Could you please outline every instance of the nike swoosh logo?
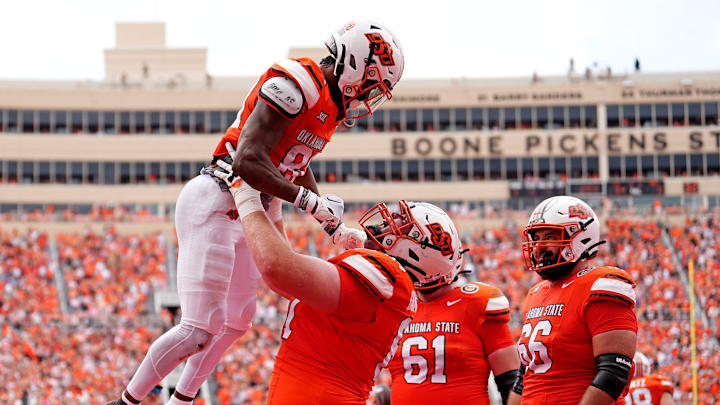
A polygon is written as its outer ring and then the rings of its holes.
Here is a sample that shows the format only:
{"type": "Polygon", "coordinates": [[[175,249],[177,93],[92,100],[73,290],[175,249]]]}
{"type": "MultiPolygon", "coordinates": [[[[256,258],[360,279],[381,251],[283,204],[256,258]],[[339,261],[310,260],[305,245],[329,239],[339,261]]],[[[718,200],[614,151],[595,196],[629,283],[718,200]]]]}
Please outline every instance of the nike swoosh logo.
{"type": "Polygon", "coordinates": [[[461,299],[458,299],[454,301],[447,301],[447,306],[451,306],[461,301],[461,299]]]}
{"type": "Polygon", "coordinates": [[[574,280],[571,281],[566,283],[565,282],[562,286],[562,288],[564,288],[570,285],[576,281],[574,280]]]}

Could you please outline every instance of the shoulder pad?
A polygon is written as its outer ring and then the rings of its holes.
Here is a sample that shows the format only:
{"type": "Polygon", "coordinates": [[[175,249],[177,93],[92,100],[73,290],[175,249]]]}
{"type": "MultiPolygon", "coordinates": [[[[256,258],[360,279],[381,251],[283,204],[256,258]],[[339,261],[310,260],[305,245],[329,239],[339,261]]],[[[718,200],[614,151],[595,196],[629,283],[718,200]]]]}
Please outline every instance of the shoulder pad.
{"type": "Polygon", "coordinates": [[[370,250],[362,249],[353,249],[331,259],[329,261],[339,267],[354,274],[376,295],[382,299],[386,300],[392,298],[395,290],[395,285],[400,277],[404,276],[403,272],[398,263],[388,256],[382,253],[370,250]]]}
{"type": "Polygon", "coordinates": [[[472,296],[472,298],[476,298],[483,301],[485,315],[492,317],[500,317],[509,314],[510,309],[508,300],[499,288],[480,282],[473,282],[465,285],[460,288],[461,292],[472,296]]]}
{"type": "Polygon", "coordinates": [[[674,386],[672,382],[667,378],[663,376],[659,375],[654,375],[658,385],[665,391],[672,393],[674,389],[674,386]]]}
{"type": "Polygon", "coordinates": [[[585,283],[589,285],[588,298],[588,302],[599,300],[613,300],[633,306],[636,302],[635,284],[631,277],[624,270],[613,267],[601,267],[593,269],[588,275],[585,283]]]}
{"type": "Polygon", "coordinates": [[[282,114],[290,118],[296,117],[302,109],[303,103],[303,95],[297,84],[287,77],[281,76],[275,76],[266,80],[259,89],[259,94],[262,98],[273,106],[282,114]]]}
{"type": "Polygon", "coordinates": [[[296,82],[301,90],[304,97],[308,104],[308,108],[313,108],[320,98],[320,92],[322,89],[322,84],[310,65],[293,59],[285,59],[274,64],[273,69],[281,72],[296,82]]]}

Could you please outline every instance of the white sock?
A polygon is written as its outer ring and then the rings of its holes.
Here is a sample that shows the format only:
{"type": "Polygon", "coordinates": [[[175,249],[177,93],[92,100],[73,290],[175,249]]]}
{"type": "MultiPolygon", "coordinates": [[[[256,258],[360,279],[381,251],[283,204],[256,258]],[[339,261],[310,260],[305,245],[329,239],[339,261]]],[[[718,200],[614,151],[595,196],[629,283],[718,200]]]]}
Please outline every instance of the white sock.
{"type": "Polygon", "coordinates": [[[190,402],[181,400],[175,396],[171,394],[169,401],[164,405],[191,405],[193,402],[193,400],[189,401],[190,402]]]}

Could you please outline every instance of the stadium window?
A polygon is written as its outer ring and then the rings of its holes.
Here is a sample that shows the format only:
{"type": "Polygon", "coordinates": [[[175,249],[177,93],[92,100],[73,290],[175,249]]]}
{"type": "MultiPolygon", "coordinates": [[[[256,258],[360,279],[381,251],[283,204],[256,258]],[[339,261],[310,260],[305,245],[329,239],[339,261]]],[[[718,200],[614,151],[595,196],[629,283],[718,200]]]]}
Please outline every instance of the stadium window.
{"type": "Polygon", "coordinates": [[[471,108],[471,126],[473,130],[481,130],[486,128],[485,124],[484,113],[484,109],[478,108],[471,108]]]}
{"type": "Polygon", "coordinates": [[[546,157],[543,157],[538,159],[538,177],[541,179],[548,179],[550,172],[550,159],[546,157]]]}
{"type": "Polygon", "coordinates": [[[130,123],[131,119],[130,115],[131,115],[129,111],[120,111],[122,112],[118,112],[119,124],[118,129],[118,133],[121,134],[129,134],[130,132],[130,123]]]}
{"type": "Polygon", "coordinates": [[[18,162],[16,161],[8,161],[6,164],[6,168],[7,166],[5,177],[6,175],[6,182],[12,184],[17,183],[18,173],[18,162]]]}
{"type": "Polygon", "coordinates": [[[180,179],[181,183],[184,183],[192,178],[197,174],[192,172],[192,166],[190,162],[181,162],[180,165],[180,179]]]}
{"type": "Polygon", "coordinates": [[[581,117],[581,110],[580,106],[569,106],[568,108],[569,128],[579,128],[582,126],[581,117]]]}
{"type": "Polygon", "coordinates": [[[375,181],[383,182],[387,181],[386,164],[387,163],[383,160],[376,160],[373,164],[374,175],[375,177],[375,181]]]}
{"type": "Polygon", "coordinates": [[[720,153],[711,153],[706,155],[707,169],[707,175],[712,176],[716,176],[720,174],[720,153]]]}
{"type": "Polygon", "coordinates": [[[561,106],[553,106],[552,109],[552,128],[566,128],[565,111],[565,107],[561,106]]]}
{"type": "Polygon", "coordinates": [[[210,111],[210,123],[209,127],[210,133],[215,134],[222,132],[223,128],[223,121],[221,115],[223,114],[219,111],[210,111]]]}
{"type": "Polygon", "coordinates": [[[674,154],[673,157],[673,176],[687,176],[687,159],[686,155],[682,154],[674,154]]]}
{"type": "Polygon", "coordinates": [[[700,176],[704,175],[704,159],[702,154],[690,154],[690,176],[700,176]]]}
{"type": "Polygon", "coordinates": [[[324,161],[324,181],[330,183],[334,183],[338,181],[338,168],[337,166],[339,162],[333,161],[324,161]]]}
{"type": "Polygon", "coordinates": [[[436,181],[437,178],[436,173],[436,160],[432,159],[428,159],[423,161],[422,165],[423,169],[423,181],[436,181]]]}
{"type": "Polygon", "coordinates": [[[206,111],[195,111],[191,113],[193,116],[193,120],[191,123],[191,132],[197,134],[203,134],[207,133],[205,124],[206,122],[206,111]]]}
{"type": "Polygon", "coordinates": [[[176,183],[177,175],[176,171],[177,165],[175,162],[165,162],[164,164],[163,173],[161,178],[161,182],[164,183],[171,184],[176,183]]]}
{"type": "Polygon", "coordinates": [[[486,164],[484,159],[472,159],[472,171],[471,175],[473,180],[484,180],[486,172],[485,164],[486,164]]]}
{"type": "Polygon", "coordinates": [[[635,104],[627,104],[621,106],[621,112],[622,116],[621,121],[621,127],[627,128],[630,127],[635,127],[637,119],[636,120],[635,104]]]}
{"type": "Polygon", "coordinates": [[[103,111],[101,115],[102,117],[102,123],[101,127],[103,132],[109,134],[116,134],[115,115],[115,111],[103,111]]]}
{"type": "Polygon", "coordinates": [[[131,164],[131,168],[132,172],[131,173],[132,183],[136,184],[145,183],[147,178],[146,162],[135,162],[131,164]]]}
{"type": "Polygon", "coordinates": [[[583,162],[581,157],[571,157],[570,160],[570,167],[571,169],[569,178],[581,178],[583,174],[583,162]]]}
{"type": "Polygon", "coordinates": [[[116,162],[103,162],[103,177],[102,184],[117,184],[117,180],[115,175],[116,169],[115,171],[116,162]]]}
{"type": "Polygon", "coordinates": [[[447,131],[450,130],[450,126],[451,122],[450,117],[450,110],[448,109],[439,109],[438,112],[438,126],[439,130],[443,131],[447,131]]]}
{"type": "Polygon", "coordinates": [[[407,172],[407,180],[410,181],[415,182],[419,181],[419,161],[417,160],[409,160],[406,162],[407,172]]]}
{"type": "Polygon", "coordinates": [[[453,165],[451,160],[447,159],[443,159],[439,161],[440,165],[440,181],[450,181],[455,180],[453,176],[453,168],[452,170],[453,165]]]}
{"type": "Polygon", "coordinates": [[[638,155],[625,155],[624,158],[624,178],[636,178],[639,172],[638,167],[638,155]]]}
{"type": "Polygon", "coordinates": [[[554,157],[553,160],[554,172],[556,177],[561,180],[566,180],[568,171],[567,168],[567,161],[566,157],[554,157]]]}
{"type": "Polygon", "coordinates": [[[521,159],[522,166],[521,170],[522,172],[522,177],[523,179],[527,179],[531,178],[532,179],[536,178],[534,166],[534,160],[535,159],[526,157],[521,159]]]}
{"type": "Polygon", "coordinates": [[[344,160],[340,162],[340,166],[341,172],[340,170],[342,181],[344,182],[351,181],[349,180],[355,181],[356,177],[353,161],[344,160]]]}
{"type": "Polygon", "coordinates": [[[549,125],[549,108],[544,106],[535,108],[535,116],[536,116],[534,128],[544,129],[548,129],[549,125]]]}
{"type": "Polygon", "coordinates": [[[136,133],[140,134],[149,132],[150,128],[146,128],[146,113],[143,111],[136,111],[132,113],[133,120],[131,128],[131,133],[136,133]]]}
{"type": "Polygon", "coordinates": [[[82,162],[70,162],[69,174],[70,179],[69,183],[74,184],[81,184],[83,181],[83,166],[82,162]]]}
{"type": "Polygon", "coordinates": [[[661,127],[668,126],[669,120],[669,113],[668,104],[655,104],[655,126],[661,127]]]}
{"type": "Polygon", "coordinates": [[[435,120],[435,116],[434,111],[436,110],[430,109],[420,109],[421,114],[422,130],[425,131],[433,131],[436,129],[435,120]]]}
{"type": "Polygon", "coordinates": [[[639,126],[645,128],[653,126],[652,119],[652,106],[649,104],[639,104],[639,126]]]}
{"type": "Polygon", "coordinates": [[[642,176],[646,178],[652,178],[656,177],[655,162],[654,155],[641,155],[641,168],[642,176]]]}
{"type": "Polygon", "coordinates": [[[100,168],[98,162],[85,162],[86,166],[86,182],[90,184],[98,184],[100,180],[100,172],[99,174],[100,168]]]}
{"type": "Polygon", "coordinates": [[[499,129],[500,122],[499,121],[499,109],[497,108],[489,108],[488,110],[487,108],[488,116],[487,125],[490,130],[495,130],[499,129]]]}
{"type": "Polygon", "coordinates": [[[233,124],[236,119],[238,114],[238,110],[234,110],[230,111],[226,111],[225,113],[224,124],[222,127],[222,132],[225,132],[227,128],[233,124]]]}
{"type": "Polygon", "coordinates": [[[91,134],[95,134],[99,132],[99,111],[86,111],[86,131],[91,134]]]}
{"type": "Polygon", "coordinates": [[[85,132],[87,128],[84,121],[84,116],[85,114],[81,111],[70,111],[70,132],[73,134],[77,134],[85,132]]]}
{"type": "Polygon", "coordinates": [[[673,103],[671,106],[672,126],[687,126],[687,120],[685,112],[685,104],[681,103],[673,103]]]}
{"type": "Polygon", "coordinates": [[[622,177],[622,169],[621,158],[618,156],[609,156],[608,160],[609,172],[609,177],[613,178],[617,178],[622,177]]]}
{"type": "Polygon", "coordinates": [[[5,125],[7,121],[6,117],[6,110],[0,109],[0,132],[4,132],[5,130],[5,125]]]}
{"type": "Polygon", "coordinates": [[[401,132],[402,110],[398,109],[389,109],[391,110],[386,110],[387,112],[389,123],[389,132],[401,132]]]}
{"type": "Polygon", "coordinates": [[[386,110],[378,110],[373,113],[371,119],[372,117],[372,127],[371,132],[386,132],[386,110]]]}
{"type": "Polygon", "coordinates": [[[160,162],[150,162],[149,165],[149,170],[147,176],[147,181],[150,183],[157,183],[161,178],[161,166],[160,162]]]}
{"type": "Polygon", "coordinates": [[[64,134],[68,133],[68,111],[62,110],[57,110],[52,112],[52,123],[50,131],[56,133],[64,134]]]}
{"type": "Polygon", "coordinates": [[[18,110],[6,110],[5,114],[6,120],[6,124],[5,124],[7,133],[8,132],[17,132],[18,130],[18,110]]]}
{"type": "Polygon", "coordinates": [[[186,134],[191,132],[190,119],[191,112],[187,111],[181,111],[177,114],[179,114],[179,126],[177,130],[177,132],[182,134],[186,134]]]}
{"type": "Polygon", "coordinates": [[[367,115],[355,120],[355,124],[353,128],[351,128],[351,131],[356,132],[367,132],[369,123],[369,115],[367,115]]]}
{"type": "Polygon", "coordinates": [[[509,180],[514,180],[518,179],[518,165],[517,158],[506,158],[505,161],[505,178],[509,180]]]}
{"type": "Polygon", "coordinates": [[[599,178],[599,160],[597,156],[587,156],[586,159],[586,177],[591,178],[599,178]]]}
{"type": "Polygon", "coordinates": [[[663,154],[661,155],[657,155],[657,159],[658,173],[659,177],[663,177],[670,176],[671,172],[671,159],[670,155],[663,154]]]}
{"type": "Polygon", "coordinates": [[[504,108],[500,111],[502,111],[503,118],[503,122],[500,128],[509,129],[514,129],[517,127],[516,118],[516,108],[504,108]]]}
{"type": "Polygon", "coordinates": [[[468,110],[465,108],[455,108],[454,111],[454,130],[459,131],[465,131],[468,127],[467,119],[468,117],[468,110]]]}
{"type": "Polygon", "coordinates": [[[470,177],[468,159],[457,159],[456,164],[456,175],[458,181],[467,181],[470,177]]]}
{"type": "Polygon", "coordinates": [[[502,166],[501,159],[495,158],[491,158],[493,159],[489,159],[489,180],[497,180],[502,179],[502,166]]]}
{"type": "Polygon", "coordinates": [[[20,110],[22,126],[22,132],[29,133],[35,132],[35,110],[20,110]]]}
{"type": "Polygon", "coordinates": [[[5,166],[7,162],[5,161],[0,160],[0,183],[2,183],[6,182],[6,179],[4,179],[4,175],[7,171],[7,169],[5,167],[5,166]]]}
{"type": "Polygon", "coordinates": [[[618,105],[608,105],[606,111],[607,109],[607,127],[610,128],[615,128],[619,126],[619,109],[618,105]]]}
{"type": "Polygon", "coordinates": [[[67,183],[67,162],[63,161],[56,161],[51,163],[53,176],[51,178],[51,182],[58,183],[62,184],[67,183]]]}
{"type": "Polygon", "coordinates": [[[532,126],[532,108],[530,107],[521,107],[520,110],[520,121],[519,128],[522,129],[530,129],[532,126]]]}
{"type": "Polygon", "coordinates": [[[583,111],[584,113],[583,117],[584,123],[585,128],[597,128],[597,107],[593,105],[589,105],[584,107],[583,111]]]}
{"type": "Polygon", "coordinates": [[[418,109],[408,109],[406,111],[405,130],[414,132],[418,130],[418,109]]]}
{"type": "Polygon", "coordinates": [[[25,162],[20,162],[21,166],[21,171],[20,169],[21,177],[21,183],[35,183],[34,168],[34,163],[36,162],[30,161],[23,161],[25,162]]]}
{"type": "Polygon", "coordinates": [[[311,160],[309,167],[313,174],[316,183],[317,183],[321,182],[323,178],[321,174],[321,169],[322,171],[321,165],[322,161],[313,161],[311,160]]]}
{"type": "Polygon", "coordinates": [[[37,110],[38,128],[39,133],[49,133],[51,128],[51,112],[48,110],[42,110],[38,111],[37,110]]]}
{"type": "Polygon", "coordinates": [[[370,174],[370,162],[367,160],[362,160],[358,161],[358,176],[360,180],[364,181],[368,181],[371,179],[370,174]]]}
{"type": "Polygon", "coordinates": [[[161,113],[160,134],[172,134],[176,133],[175,126],[175,111],[165,111],[161,113]]]}
{"type": "Polygon", "coordinates": [[[718,109],[718,103],[714,102],[703,103],[704,111],[704,121],[705,125],[718,125],[718,116],[719,118],[718,109]]]}
{"type": "Polygon", "coordinates": [[[688,103],[688,117],[689,125],[694,126],[698,126],[702,125],[701,103],[688,103]]]}

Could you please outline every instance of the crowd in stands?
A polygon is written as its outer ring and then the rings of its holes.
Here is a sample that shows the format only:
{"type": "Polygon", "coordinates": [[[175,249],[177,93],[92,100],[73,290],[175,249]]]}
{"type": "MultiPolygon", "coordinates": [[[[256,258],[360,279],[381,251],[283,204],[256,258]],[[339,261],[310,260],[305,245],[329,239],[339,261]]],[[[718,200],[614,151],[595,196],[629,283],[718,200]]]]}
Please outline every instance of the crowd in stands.
{"type": "MultiPolygon", "coordinates": [[[[0,388],[0,402],[11,404],[99,403],[114,398],[127,382],[153,340],[176,321],[168,312],[153,313],[151,293],[166,284],[166,241],[164,235],[120,236],[110,228],[102,233],[89,232],[49,235],[35,231],[0,231],[0,348],[0,377],[9,382],[0,388]],[[60,275],[66,291],[66,299],[56,287],[60,275]],[[65,298],[69,312],[62,313],[60,303],[65,298]],[[51,249],[57,250],[57,260],[51,260],[51,249]]],[[[638,284],[639,349],[651,358],[655,371],[670,378],[675,384],[675,401],[680,404],[691,402],[689,307],[687,288],[682,277],[688,261],[693,258],[696,266],[695,282],[700,304],[712,322],[717,322],[720,295],[716,281],[720,271],[716,252],[720,246],[718,216],[689,220],[685,226],[669,228],[671,249],[663,241],[663,226],[651,220],[608,220],[606,226],[608,244],[602,248],[596,264],[616,265],[627,270],[638,284]],[[682,268],[675,266],[673,249],[678,255],[682,268]]],[[[258,293],[257,312],[253,328],[228,350],[212,377],[214,393],[222,405],[265,403],[268,385],[288,302],[262,285],[258,293]]],[[[508,221],[505,225],[459,229],[466,247],[470,248],[466,262],[472,273],[462,275],[471,280],[480,280],[500,287],[509,298],[513,312],[511,326],[516,338],[520,328],[520,307],[528,289],[538,281],[537,276],[525,270],[520,250],[521,236],[516,223],[508,221]]],[[[699,404],[711,404],[720,396],[720,351],[713,331],[718,329],[698,319],[696,324],[700,391],[699,404]]],[[[295,221],[286,228],[288,238],[298,251],[326,258],[339,253],[318,226],[310,222],[295,221]]],[[[144,403],[162,403],[158,395],[151,395],[144,403]]],[[[389,383],[388,375],[383,375],[380,382],[389,383]]]]}

